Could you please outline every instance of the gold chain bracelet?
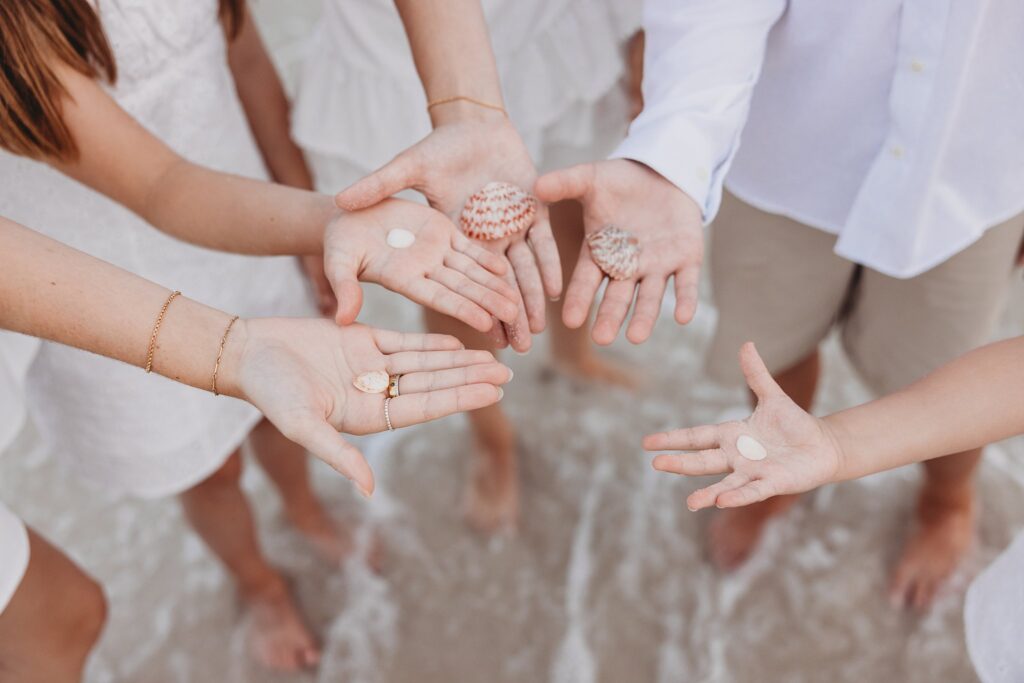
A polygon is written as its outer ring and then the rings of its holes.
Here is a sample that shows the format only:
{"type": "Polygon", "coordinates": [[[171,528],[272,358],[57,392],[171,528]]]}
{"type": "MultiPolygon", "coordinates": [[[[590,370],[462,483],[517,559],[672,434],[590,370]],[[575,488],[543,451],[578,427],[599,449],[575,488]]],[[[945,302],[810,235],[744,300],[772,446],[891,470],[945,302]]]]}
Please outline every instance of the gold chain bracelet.
{"type": "Polygon", "coordinates": [[[212,392],[215,396],[219,395],[217,384],[218,375],[228,336],[233,326],[240,316],[235,315],[229,322],[226,327],[221,339],[215,365],[212,376],[212,392]]]}
{"type": "Polygon", "coordinates": [[[451,103],[459,101],[464,101],[482,107],[498,111],[508,117],[507,112],[503,106],[497,105],[470,97],[466,96],[454,96],[440,99],[428,102],[427,107],[428,111],[437,106],[451,103]]]}
{"type": "Polygon", "coordinates": [[[182,293],[179,291],[173,291],[165,301],[161,309],[154,325],[148,347],[145,371],[147,374],[152,372],[152,368],[158,334],[163,322],[166,313],[170,305],[175,298],[182,293]]]}

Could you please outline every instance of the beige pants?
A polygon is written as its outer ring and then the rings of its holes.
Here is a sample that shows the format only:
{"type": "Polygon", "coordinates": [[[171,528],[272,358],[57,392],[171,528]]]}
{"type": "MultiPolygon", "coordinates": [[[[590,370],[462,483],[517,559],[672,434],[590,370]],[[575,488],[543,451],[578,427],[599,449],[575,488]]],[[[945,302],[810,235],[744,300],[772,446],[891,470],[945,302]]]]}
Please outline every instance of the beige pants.
{"type": "Polygon", "coordinates": [[[988,341],[1006,298],[1024,232],[1024,214],[988,230],[977,242],[929,271],[909,279],[893,278],[843,259],[833,252],[837,237],[782,216],[761,211],[727,194],[710,234],[710,269],[713,297],[720,316],[707,361],[710,376],[724,382],[742,382],[736,353],[744,341],[753,340],[772,373],[788,369],[812,353],[834,325],[839,325],[843,346],[864,381],[877,393],[889,393],[916,380],[954,358],[988,341]]]}

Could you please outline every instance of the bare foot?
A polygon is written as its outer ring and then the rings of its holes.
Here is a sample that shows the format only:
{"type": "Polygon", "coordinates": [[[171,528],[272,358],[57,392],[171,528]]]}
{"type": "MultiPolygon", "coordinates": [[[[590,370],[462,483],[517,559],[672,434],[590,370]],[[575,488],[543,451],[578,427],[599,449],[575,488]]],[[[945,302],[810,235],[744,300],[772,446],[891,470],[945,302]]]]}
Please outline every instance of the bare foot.
{"type": "Polygon", "coordinates": [[[573,378],[596,382],[632,390],[637,389],[641,383],[640,373],[635,368],[615,362],[592,349],[570,355],[554,353],[552,360],[553,367],[559,372],[573,378]]]}
{"type": "Polygon", "coordinates": [[[479,446],[479,450],[473,457],[464,500],[464,515],[468,524],[477,531],[488,534],[505,533],[514,533],[518,525],[520,497],[517,464],[517,455],[513,439],[506,444],[486,446],[479,446]]]}
{"type": "Polygon", "coordinates": [[[333,520],[320,504],[316,503],[299,510],[286,510],[286,516],[290,523],[307,541],[321,559],[335,566],[340,566],[351,553],[354,547],[353,539],[349,530],[333,520]]]}
{"type": "Polygon", "coordinates": [[[316,666],[320,658],[320,650],[313,636],[306,626],[286,585],[281,581],[257,594],[243,596],[247,607],[246,625],[249,648],[255,660],[267,668],[280,671],[295,671],[316,666]]]}
{"type": "Polygon", "coordinates": [[[894,572],[890,587],[890,601],[894,607],[904,607],[922,611],[929,607],[942,584],[956,568],[969,549],[974,537],[976,511],[973,495],[964,497],[962,501],[933,501],[923,498],[919,503],[915,527],[894,572]]]}
{"type": "Polygon", "coordinates": [[[744,507],[719,510],[708,526],[708,550],[710,558],[717,568],[723,571],[733,571],[743,564],[755,550],[760,539],[765,525],[771,518],[786,511],[798,500],[799,496],[780,496],[760,503],[744,507]]]}

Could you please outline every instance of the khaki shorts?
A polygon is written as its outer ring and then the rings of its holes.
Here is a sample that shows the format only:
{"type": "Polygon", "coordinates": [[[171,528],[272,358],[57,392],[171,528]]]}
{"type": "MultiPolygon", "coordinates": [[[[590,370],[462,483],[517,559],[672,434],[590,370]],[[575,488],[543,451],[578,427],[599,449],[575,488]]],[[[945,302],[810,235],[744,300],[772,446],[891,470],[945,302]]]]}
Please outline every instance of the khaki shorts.
{"type": "Polygon", "coordinates": [[[1024,231],[1024,214],[988,230],[977,242],[929,271],[910,279],[896,279],[843,259],[832,252],[838,237],[779,215],[763,212],[727,194],[710,233],[710,271],[713,297],[720,316],[707,360],[709,375],[722,382],[743,382],[736,355],[741,344],[752,339],[773,374],[790,368],[809,355],[835,326],[839,325],[843,347],[864,381],[877,393],[889,393],[919,379],[942,364],[988,341],[1006,299],[1024,231]]]}

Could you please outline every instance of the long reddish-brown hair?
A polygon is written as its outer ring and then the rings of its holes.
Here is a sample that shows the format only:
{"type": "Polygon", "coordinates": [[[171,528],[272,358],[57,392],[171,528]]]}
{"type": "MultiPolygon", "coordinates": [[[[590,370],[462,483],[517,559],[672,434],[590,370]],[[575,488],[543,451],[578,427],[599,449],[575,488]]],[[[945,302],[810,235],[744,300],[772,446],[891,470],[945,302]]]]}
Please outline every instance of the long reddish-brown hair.
{"type": "MultiPolygon", "coordinates": [[[[97,13],[87,0],[0,0],[0,147],[22,156],[68,160],[77,159],[78,149],[73,136],[62,115],[62,99],[67,94],[54,68],[56,59],[90,78],[116,82],[117,68],[114,54],[97,13]]],[[[244,20],[245,0],[219,0],[219,16],[230,39],[238,35],[244,20]]]]}

